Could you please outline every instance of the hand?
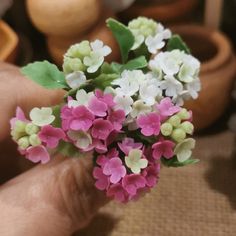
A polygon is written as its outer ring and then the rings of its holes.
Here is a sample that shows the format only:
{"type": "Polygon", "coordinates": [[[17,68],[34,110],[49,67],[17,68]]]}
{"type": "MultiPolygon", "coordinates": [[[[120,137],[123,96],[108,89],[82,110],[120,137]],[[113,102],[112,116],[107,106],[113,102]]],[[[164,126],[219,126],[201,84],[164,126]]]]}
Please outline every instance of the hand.
{"type": "MultiPolygon", "coordinates": [[[[92,169],[92,156],[80,158],[69,158],[56,156],[51,162],[45,165],[39,165],[9,181],[0,187],[0,216],[1,220],[0,227],[0,235],[15,235],[19,236],[24,235],[38,236],[69,235],[75,231],[85,226],[100,207],[107,201],[104,195],[94,187],[94,182],[91,175],[92,169]]],[[[0,63],[0,99],[1,103],[0,110],[0,122],[1,126],[0,133],[0,141],[6,139],[10,132],[9,127],[9,120],[14,114],[16,106],[19,105],[27,113],[33,106],[47,106],[55,104],[61,100],[63,95],[63,91],[50,91],[42,88],[20,75],[18,68],[6,64],[0,63]]]]}

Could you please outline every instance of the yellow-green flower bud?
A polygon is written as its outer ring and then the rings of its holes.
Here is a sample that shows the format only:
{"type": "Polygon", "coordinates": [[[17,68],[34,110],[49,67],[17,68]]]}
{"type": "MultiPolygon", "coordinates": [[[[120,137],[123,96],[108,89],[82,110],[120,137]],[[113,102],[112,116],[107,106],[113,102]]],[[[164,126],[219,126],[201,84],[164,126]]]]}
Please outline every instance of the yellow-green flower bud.
{"type": "Polygon", "coordinates": [[[171,135],[171,136],[173,139],[174,140],[179,143],[180,142],[181,142],[185,139],[186,135],[186,134],[183,129],[179,128],[178,128],[174,130],[173,131],[171,135]]]}
{"type": "Polygon", "coordinates": [[[32,146],[37,146],[41,144],[41,140],[39,138],[37,134],[32,134],[31,136],[30,134],[29,141],[32,146]]]}
{"type": "Polygon", "coordinates": [[[20,133],[24,133],[25,131],[26,123],[22,121],[18,120],[15,122],[14,128],[15,132],[20,133]]]}
{"type": "Polygon", "coordinates": [[[173,130],[173,126],[169,123],[163,123],[161,126],[161,131],[162,135],[167,136],[171,135],[171,134],[173,130]]]}
{"type": "Polygon", "coordinates": [[[85,66],[79,58],[76,58],[64,57],[63,70],[66,74],[67,74],[77,71],[85,71],[86,67],[85,66]]]}
{"type": "Polygon", "coordinates": [[[171,124],[172,126],[177,127],[180,125],[181,121],[180,117],[177,115],[173,115],[173,116],[169,118],[167,122],[171,124]]]}
{"type": "Polygon", "coordinates": [[[23,135],[25,134],[21,135],[23,133],[19,133],[14,130],[12,130],[11,133],[11,135],[14,141],[15,140],[16,141],[23,136],[25,136],[23,135]]]}
{"type": "Polygon", "coordinates": [[[21,149],[25,149],[29,147],[30,143],[29,142],[29,138],[27,136],[23,136],[25,137],[22,137],[17,141],[18,145],[21,149]]]}
{"type": "Polygon", "coordinates": [[[188,109],[182,108],[180,112],[178,113],[177,114],[181,120],[186,120],[190,118],[190,113],[186,110],[188,109]]]}
{"type": "Polygon", "coordinates": [[[35,134],[39,132],[39,127],[35,125],[32,123],[28,123],[25,128],[25,132],[29,135],[35,134]]]}
{"type": "Polygon", "coordinates": [[[74,58],[78,58],[82,60],[83,60],[84,57],[90,55],[91,51],[91,47],[90,46],[89,41],[85,40],[80,43],[73,45],[69,48],[65,55],[67,57],[74,58]]]}
{"type": "Polygon", "coordinates": [[[180,126],[187,134],[192,134],[194,130],[194,127],[192,123],[188,121],[183,122],[180,126]]]}

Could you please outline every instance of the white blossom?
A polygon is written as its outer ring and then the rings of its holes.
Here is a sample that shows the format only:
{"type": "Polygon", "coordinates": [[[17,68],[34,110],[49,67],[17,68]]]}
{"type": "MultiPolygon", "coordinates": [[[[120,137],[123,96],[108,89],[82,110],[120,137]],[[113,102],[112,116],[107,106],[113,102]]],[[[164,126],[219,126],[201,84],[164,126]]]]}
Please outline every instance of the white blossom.
{"type": "Polygon", "coordinates": [[[133,108],[131,112],[130,111],[130,116],[133,118],[135,118],[142,114],[146,114],[150,112],[151,112],[152,108],[151,110],[151,106],[144,104],[145,103],[141,100],[138,100],[134,102],[132,108],[133,108]]]}
{"type": "Polygon", "coordinates": [[[88,56],[85,56],[83,60],[84,65],[88,67],[87,70],[88,73],[93,73],[97,71],[99,67],[103,64],[104,60],[104,58],[100,53],[96,52],[90,52],[92,53],[88,56]]]}
{"type": "Polygon", "coordinates": [[[86,105],[84,106],[88,105],[88,103],[91,97],[94,96],[94,93],[92,92],[87,93],[84,89],[81,89],[77,91],[76,96],[76,100],[69,100],[68,103],[68,107],[76,107],[82,105],[86,105]]]}
{"type": "Polygon", "coordinates": [[[79,71],[78,71],[71,73],[65,76],[67,77],[65,78],[67,83],[70,87],[70,88],[75,89],[79,88],[80,86],[86,82],[86,77],[83,72],[79,71]]]}
{"type": "Polygon", "coordinates": [[[131,112],[132,108],[133,100],[130,96],[126,95],[120,96],[122,95],[117,95],[116,97],[115,95],[114,102],[116,103],[115,107],[116,111],[118,109],[122,109],[124,110],[126,115],[127,115],[131,112]]]}
{"type": "Polygon", "coordinates": [[[96,40],[90,43],[90,44],[93,51],[93,52],[97,53],[102,56],[104,57],[110,54],[112,50],[111,49],[109,46],[105,45],[104,44],[103,42],[99,40],[96,40]]]}
{"type": "Polygon", "coordinates": [[[201,83],[199,78],[195,78],[192,82],[186,84],[185,86],[188,92],[193,99],[196,99],[198,97],[198,93],[201,89],[201,83]]]}

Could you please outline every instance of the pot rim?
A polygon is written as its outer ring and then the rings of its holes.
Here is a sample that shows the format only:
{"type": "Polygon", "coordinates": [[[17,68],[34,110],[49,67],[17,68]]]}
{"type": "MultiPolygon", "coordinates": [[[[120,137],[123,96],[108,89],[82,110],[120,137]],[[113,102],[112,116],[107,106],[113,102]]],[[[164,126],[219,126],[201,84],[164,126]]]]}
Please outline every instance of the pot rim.
{"type": "Polygon", "coordinates": [[[228,39],[222,32],[208,28],[203,26],[192,24],[188,25],[179,25],[171,27],[172,31],[180,34],[185,34],[189,36],[194,36],[198,37],[205,38],[215,46],[216,50],[216,55],[215,55],[207,61],[201,62],[201,72],[203,72],[215,70],[222,66],[231,56],[232,54],[232,47],[230,42],[228,39]]]}

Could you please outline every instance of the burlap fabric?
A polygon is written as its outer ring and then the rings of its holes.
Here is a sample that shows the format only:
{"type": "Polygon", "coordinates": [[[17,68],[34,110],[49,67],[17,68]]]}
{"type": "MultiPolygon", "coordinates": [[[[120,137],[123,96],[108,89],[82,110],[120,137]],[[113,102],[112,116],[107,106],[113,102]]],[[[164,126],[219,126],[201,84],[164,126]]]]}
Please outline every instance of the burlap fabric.
{"type": "Polygon", "coordinates": [[[196,165],[178,169],[170,168],[163,168],[161,171],[161,177],[158,186],[151,192],[137,202],[123,205],[112,202],[103,208],[87,228],[75,235],[80,236],[173,236],[236,236],[236,154],[234,151],[234,135],[227,131],[218,134],[205,136],[197,138],[197,146],[194,153],[195,157],[201,159],[200,163],[196,165]]]}

